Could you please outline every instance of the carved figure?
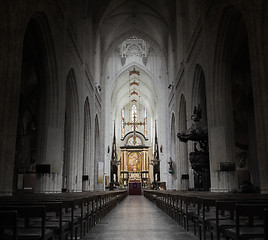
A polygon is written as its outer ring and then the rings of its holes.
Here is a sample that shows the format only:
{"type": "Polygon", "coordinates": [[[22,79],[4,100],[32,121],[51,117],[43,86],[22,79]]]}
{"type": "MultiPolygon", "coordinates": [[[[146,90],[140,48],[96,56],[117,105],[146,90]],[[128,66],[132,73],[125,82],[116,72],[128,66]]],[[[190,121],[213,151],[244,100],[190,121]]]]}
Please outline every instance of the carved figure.
{"type": "Polygon", "coordinates": [[[199,142],[200,146],[200,147],[203,151],[207,151],[207,146],[208,132],[207,127],[201,120],[201,110],[199,105],[198,110],[195,106],[194,111],[194,112],[191,118],[194,122],[191,126],[190,128],[183,132],[177,134],[177,138],[178,137],[180,141],[185,142],[189,141],[194,141],[199,142]]]}

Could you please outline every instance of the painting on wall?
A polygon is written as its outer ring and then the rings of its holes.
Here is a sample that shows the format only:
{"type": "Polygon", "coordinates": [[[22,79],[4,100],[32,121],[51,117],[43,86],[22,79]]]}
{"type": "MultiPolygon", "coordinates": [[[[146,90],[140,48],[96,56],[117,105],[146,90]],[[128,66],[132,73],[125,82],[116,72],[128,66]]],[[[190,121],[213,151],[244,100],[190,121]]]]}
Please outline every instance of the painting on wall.
{"type": "Polygon", "coordinates": [[[104,177],[103,173],[104,167],[103,162],[98,162],[98,178],[97,182],[99,183],[103,183],[103,179],[104,177]]]}
{"type": "Polygon", "coordinates": [[[129,154],[129,158],[128,171],[131,172],[140,172],[141,170],[141,155],[137,152],[133,152],[129,154]]]}

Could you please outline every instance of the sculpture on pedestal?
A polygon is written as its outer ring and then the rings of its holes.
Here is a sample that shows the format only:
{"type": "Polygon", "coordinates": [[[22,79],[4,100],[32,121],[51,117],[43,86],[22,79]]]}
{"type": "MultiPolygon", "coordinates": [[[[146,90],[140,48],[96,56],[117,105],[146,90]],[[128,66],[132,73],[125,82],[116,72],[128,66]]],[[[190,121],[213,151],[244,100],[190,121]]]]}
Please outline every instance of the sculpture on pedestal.
{"type": "Polygon", "coordinates": [[[189,153],[189,155],[191,166],[194,171],[194,186],[195,190],[205,190],[203,191],[209,190],[210,184],[209,156],[208,147],[208,132],[207,127],[201,120],[201,110],[200,106],[194,108],[194,112],[191,118],[194,122],[189,129],[183,132],[177,134],[178,139],[183,142],[192,141],[194,142],[194,151],[189,153]]]}

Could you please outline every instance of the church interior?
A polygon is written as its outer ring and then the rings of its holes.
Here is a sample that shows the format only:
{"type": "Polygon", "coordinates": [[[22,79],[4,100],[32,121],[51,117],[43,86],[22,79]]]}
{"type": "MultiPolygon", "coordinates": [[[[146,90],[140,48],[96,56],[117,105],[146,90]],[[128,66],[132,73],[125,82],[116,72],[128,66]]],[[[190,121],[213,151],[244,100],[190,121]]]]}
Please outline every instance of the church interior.
{"type": "MultiPolygon", "coordinates": [[[[32,239],[29,234],[20,230],[40,230],[35,239],[123,239],[119,234],[115,238],[99,237],[104,230],[97,225],[102,219],[124,207],[140,205],[149,208],[155,204],[163,215],[153,215],[158,218],[169,216],[170,225],[188,235],[180,239],[254,239],[268,239],[268,113],[268,2],[264,0],[101,0],[1,0],[0,15],[0,75],[1,79],[0,114],[0,239],[32,239]],[[259,223],[239,224],[239,218],[247,216],[259,223]],[[231,222],[226,225],[220,221],[222,217],[231,222]],[[31,217],[42,219],[33,223],[31,217]],[[244,229],[252,233],[243,234],[244,229]]],[[[132,239],[174,239],[171,235],[167,237],[152,235],[141,228],[143,237],[134,234],[132,239]]],[[[137,207],[133,212],[138,211],[141,216],[145,212],[137,207]]]]}

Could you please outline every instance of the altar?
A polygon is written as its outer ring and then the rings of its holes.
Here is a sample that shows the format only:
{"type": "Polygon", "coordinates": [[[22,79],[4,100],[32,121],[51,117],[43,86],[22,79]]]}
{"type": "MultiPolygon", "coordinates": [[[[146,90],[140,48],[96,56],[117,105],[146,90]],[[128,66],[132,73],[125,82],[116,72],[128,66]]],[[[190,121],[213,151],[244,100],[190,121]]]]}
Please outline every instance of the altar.
{"type": "Polygon", "coordinates": [[[120,177],[124,187],[129,189],[129,195],[136,195],[141,194],[143,188],[149,188],[150,180],[149,167],[148,148],[150,147],[144,146],[122,146],[121,149],[121,163],[119,171],[120,173],[120,177]]]}
{"type": "Polygon", "coordinates": [[[141,195],[142,193],[142,191],[141,182],[129,182],[129,195],[141,195]]]}

